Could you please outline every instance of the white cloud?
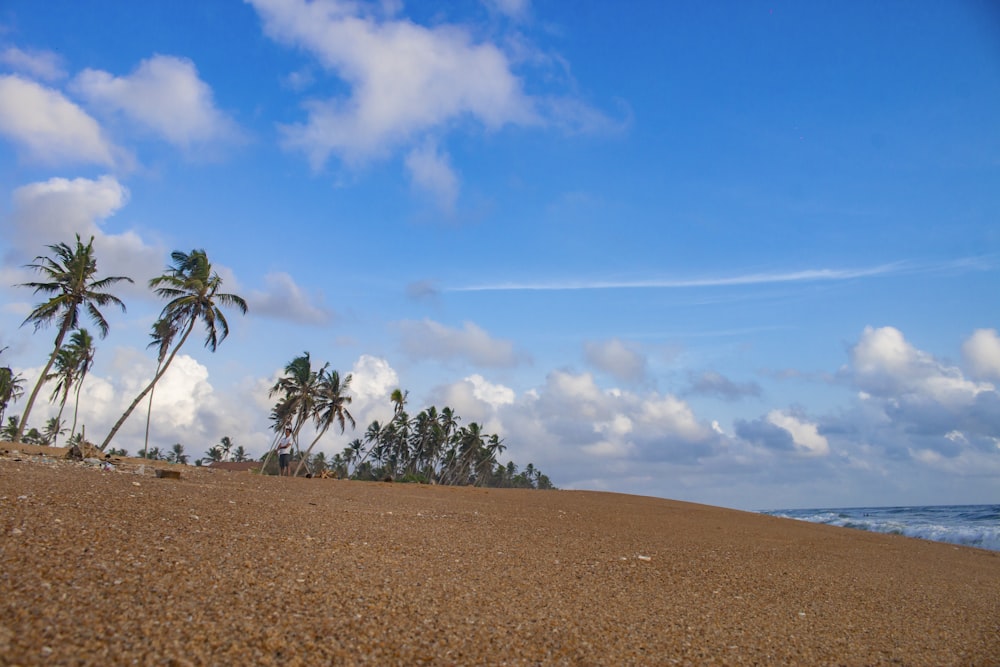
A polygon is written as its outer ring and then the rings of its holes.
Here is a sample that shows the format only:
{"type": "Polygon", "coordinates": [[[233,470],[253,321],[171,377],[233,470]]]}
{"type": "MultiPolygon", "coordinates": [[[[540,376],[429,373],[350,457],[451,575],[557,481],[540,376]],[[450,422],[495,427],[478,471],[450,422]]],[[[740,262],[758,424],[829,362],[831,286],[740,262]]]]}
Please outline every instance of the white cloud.
{"type": "Polygon", "coordinates": [[[501,406],[513,404],[515,399],[515,392],[511,389],[503,385],[491,383],[480,375],[474,374],[464,379],[472,386],[474,396],[478,399],[496,408],[501,406]]]}
{"type": "Polygon", "coordinates": [[[401,334],[401,344],[404,351],[411,357],[445,360],[463,359],[477,365],[491,367],[510,367],[516,365],[521,359],[510,341],[493,339],[488,333],[473,323],[469,322],[464,323],[462,329],[454,329],[425,318],[420,321],[405,320],[399,323],[398,328],[401,334]]]}
{"type": "Polygon", "coordinates": [[[772,424],[788,432],[796,449],[802,453],[810,455],[823,456],[829,454],[830,450],[828,441],[823,435],[819,434],[817,424],[805,421],[795,416],[779,410],[773,410],[767,414],[767,420],[772,424]]]}
{"type": "Polygon", "coordinates": [[[351,394],[356,397],[356,400],[369,401],[375,400],[387,402],[391,392],[399,386],[399,378],[396,372],[390,365],[387,360],[369,355],[362,355],[355,363],[352,370],[351,394]]]}
{"type": "Polygon", "coordinates": [[[322,294],[307,295],[291,276],[282,272],[268,273],[264,278],[266,290],[251,290],[246,298],[252,313],[308,324],[327,324],[333,317],[332,311],[323,305],[322,294]]]}
{"type": "Polygon", "coordinates": [[[585,343],[584,352],[586,360],[595,367],[624,382],[636,382],[646,378],[647,360],[644,354],[634,345],[626,343],[616,338],[606,341],[585,343]]]}
{"type": "Polygon", "coordinates": [[[18,72],[25,74],[31,78],[52,81],[64,78],[66,74],[62,66],[62,58],[57,54],[50,51],[24,50],[12,46],[0,51],[0,63],[18,72]]]}
{"type": "Polygon", "coordinates": [[[441,154],[433,144],[426,143],[422,146],[414,149],[406,157],[405,164],[410,173],[414,185],[432,195],[441,209],[450,212],[454,210],[459,191],[459,185],[458,178],[451,166],[448,156],[441,154]]]}
{"type": "Polygon", "coordinates": [[[25,159],[51,165],[72,164],[84,164],[113,165],[117,149],[107,140],[98,123],[85,112],[58,92],[17,76],[0,76],[0,133],[20,148],[25,159]]]}
{"type": "Polygon", "coordinates": [[[106,234],[102,229],[103,222],[113,216],[127,203],[129,195],[128,189],[111,176],[104,176],[95,180],[82,178],[73,179],[55,178],[23,186],[14,191],[8,237],[13,253],[4,260],[14,264],[23,264],[25,259],[46,254],[46,245],[62,242],[71,243],[77,233],[85,243],[93,236],[102,276],[111,275],[126,275],[141,285],[162,264],[164,252],[162,248],[146,244],[135,232],[127,231],[120,234],[106,234]]]}
{"type": "Polygon", "coordinates": [[[1000,338],[996,329],[978,329],[965,341],[962,347],[962,352],[966,365],[974,377],[985,379],[1000,380],[1000,338]]]}
{"type": "Polygon", "coordinates": [[[992,385],[972,382],[965,379],[959,369],[939,363],[933,356],[912,346],[898,329],[891,327],[873,328],[869,326],[865,328],[859,341],[851,351],[853,379],[860,389],[872,395],[883,396],[910,394],[922,395],[941,403],[958,404],[969,403],[980,392],[993,390],[992,385]]]}
{"type": "Polygon", "coordinates": [[[350,98],[310,103],[307,123],[285,127],[288,145],[306,152],[317,169],[334,152],[349,163],[379,155],[425,131],[467,115],[489,128],[497,128],[505,124],[533,122],[537,116],[502,51],[490,43],[475,43],[470,33],[462,27],[442,24],[429,29],[405,20],[379,20],[374,16],[361,14],[361,6],[352,2],[325,0],[309,3],[299,0],[250,0],[264,21],[265,31],[275,40],[307,49],[325,67],[352,86],[350,98]]]}
{"type": "Polygon", "coordinates": [[[172,144],[183,148],[236,138],[238,134],[235,124],[215,107],[211,88],[199,78],[196,68],[189,59],[158,55],[144,61],[128,76],[116,77],[104,71],[88,69],[80,73],[73,81],[72,88],[93,106],[109,111],[122,113],[133,121],[149,128],[172,144]]]}

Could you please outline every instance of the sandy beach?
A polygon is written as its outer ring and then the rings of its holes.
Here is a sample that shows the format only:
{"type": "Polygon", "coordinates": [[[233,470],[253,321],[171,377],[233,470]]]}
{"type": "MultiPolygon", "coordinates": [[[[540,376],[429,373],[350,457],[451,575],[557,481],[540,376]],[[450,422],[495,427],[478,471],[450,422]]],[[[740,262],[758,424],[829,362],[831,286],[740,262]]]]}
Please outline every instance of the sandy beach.
{"type": "Polygon", "coordinates": [[[503,490],[312,479],[283,479],[155,463],[182,472],[179,479],[157,478],[151,466],[123,459],[112,472],[5,444],[0,467],[0,659],[2,665],[672,665],[1000,665],[1000,553],[819,525],[661,499],[595,492],[503,490]]]}

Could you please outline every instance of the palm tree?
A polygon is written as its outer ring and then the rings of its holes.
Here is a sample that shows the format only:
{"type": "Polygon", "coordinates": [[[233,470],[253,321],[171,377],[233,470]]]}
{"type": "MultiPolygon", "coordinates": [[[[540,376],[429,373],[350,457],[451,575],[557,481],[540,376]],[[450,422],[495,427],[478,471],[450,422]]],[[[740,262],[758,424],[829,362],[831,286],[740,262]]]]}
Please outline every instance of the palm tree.
{"type": "Polygon", "coordinates": [[[80,392],[84,379],[94,363],[95,351],[92,338],[86,329],[78,329],[71,334],[70,343],[59,350],[54,365],[56,370],[48,376],[48,379],[58,379],[50,400],[54,401],[61,396],[59,411],[55,420],[60,422],[70,390],[75,386],[75,401],[73,425],[70,431],[71,436],[75,431],[78,413],[80,392]]]}
{"type": "Polygon", "coordinates": [[[12,441],[15,436],[20,430],[20,422],[18,416],[10,416],[7,423],[0,431],[0,438],[6,441],[12,441]]]}
{"type": "Polygon", "coordinates": [[[320,390],[321,374],[325,373],[328,365],[324,365],[319,372],[312,370],[310,352],[305,352],[300,356],[295,358],[284,368],[285,376],[279,379],[269,391],[269,395],[282,394],[274,414],[279,418],[275,425],[277,431],[289,424],[293,427],[293,435],[297,438],[302,427],[313,415],[320,390]]]}
{"type": "MultiPolygon", "coordinates": [[[[23,395],[23,384],[24,380],[20,374],[14,374],[10,367],[0,367],[0,422],[2,422],[5,413],[8,406],[11,401],[15,401],[23,395]]],[[[1,352],[7,348],[3,348],[1,352]]]]}
{"type": "MultiPolygon", "coordinates": [[[[271,416],[275,433],[280,434],[286,425],[291,425],[294,442],[298,442],[299,433],[302,427],[315,414],[315,406],[319,390],[320,374],[312,369],[311,360],[309,352],[305,352],[287,364],[284,370],[285,375],[277,381],[269,391],[269,396],[281,395],[276,406],[272,410],[271,416]]],[[[273,445],[264,463],[265,468],[273,447],[273,445]]],[[[324,372],[328,365],[324,365],[319,371],[324,372]]]]}
{"type": "Polygon", "coordinates": [[[222,453],[222,460],[228,460],[231,451],[233,446],[232,439],[228,436],[223,436],[218,446],[222,453]]]}
{"type": "Polygon", "coordinates": [[[312,415],[317,428],[317,434],[294,472],[292,476],[297,476],[306,459],[317,442],[333,423],[339,424],[341,433],[344,433],[348,421],[351,425],[353,430],[356,426],[355,420],[346,407],[352,402],[352,398],[346,394],[352,378],[349,373],[342,382],[339,373],[335,370],[327,372],[325,366],[319,373],[317,397],[312,415]]]}
{"type": "Polygon", "coordinates": [[[44,431],[42,432],[43,444],[50,446],[56,446],[58,436],[66,432],[66,429],[62,427],[62,423],[60,419],[56,418],[50,418],[46,423],[44,431]]]}
{"type": "Polygon", "coordinates": [[[73,422],[69,433],[74,434],[77,424],[81,390],[86,376],[93,366],[96,352],[92,338],[87,330],[80,328],[71,335],[70,347],[72,351],[72,355],[76,362],[76,386],[73,422]]]}
{"type": "Polygon", "coordinates": [[[113,276],[95,280],[97,263],[93,247],[93,236],[85,246],[77,233],[75,248],[65,243],[61,243],[48,246],[55,257],[38,256],[35,263],[26,266],[42,273],[49,280],[42,282],[32,282],[19,285],[33,288],[36,294],[40,292],[54,295],[47,301],[37,306],[28,316],[22,325],[32,321],[35,331],[56,320],[59,327],[55,340],[53,350],[27,402],[14,442],[20,441],[22,433],[40,389],[46,379],[67,334],[78,326],[81,308],[85,309],[96,325],[102,338],[107,335],[110,326],[98,308],[111,304],[119,306],[124,313],[125,305],[119,298],[102,290],[121,281],[133,282],[131,278],[120,276],[113,276]]]}
{"type": "MultiPolygon", "coordinates": [[[[177,332],[177,325],[175,321],[168,319],[160,318],[154,323],[151,335],[152,340],[147,347],[157,347],[157,374],[159,373],[172,342],[177,332]]],[[[152,406],[155,390],[155,385],[150,390],[150,395],[148,404],[143,453],[144,459],[148,446],[152,406]]]]}
{"type": "Polygon", "coordinates": [[[221,448],[217,445],[212,447],[205,452],[205,459],[214,462],[219,462],[223,460],[223,453],[221,448]]]}
{"type": "Polygon", "coordinates": [[[136,406],[166,372],[175,356],[199,321],[203,322],[206,329],[205,346],[214,352],[220,342],[228,336],[229,330],[228,323],[219,305],[236,306],[244,315],[247,311],[247,303],[238,295],[218,292],[223,280],[213,269],[204,250],[195,249],[189,254],[178,251],[172,253],[173,264],[165,274],[150,280],[149,285],[159,297],[169,299],[162,311],[160,318],[173,324],[183,334],[149,384],[135,399],[112,429],[101,445],[103,451],[136,406]]]}
{"type": "Polygon", "coordinates": [[[187,454],[184,453],[184,446],[180,443],[175,443],[172,447],[170,452],[167,457],[167,460],[173,463],[182,464],[187,464],[189,458],[187,454]]]}
{"type": "Polygon", "coordinates": [[[241,444],[234,449],[233,454],[233,462],[245,462],[250,460],[248,454],[241,444]]]}

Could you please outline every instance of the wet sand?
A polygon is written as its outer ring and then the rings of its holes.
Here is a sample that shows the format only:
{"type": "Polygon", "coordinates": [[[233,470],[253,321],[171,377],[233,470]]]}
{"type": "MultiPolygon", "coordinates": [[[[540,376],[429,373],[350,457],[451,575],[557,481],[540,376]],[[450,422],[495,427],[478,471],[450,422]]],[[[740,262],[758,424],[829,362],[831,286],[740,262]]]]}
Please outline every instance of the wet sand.
{"type": "Polygon", "coordinates": [[[591,492],[503,490],[266,477],[178,466],[180,479],[158,478],[132,461],[122,461],[115,472],[20,451],[0,457],[0,664],[173,665],[996,665],[1000,664],[1000,553],[844,529],[653,498],[591,492]]]}

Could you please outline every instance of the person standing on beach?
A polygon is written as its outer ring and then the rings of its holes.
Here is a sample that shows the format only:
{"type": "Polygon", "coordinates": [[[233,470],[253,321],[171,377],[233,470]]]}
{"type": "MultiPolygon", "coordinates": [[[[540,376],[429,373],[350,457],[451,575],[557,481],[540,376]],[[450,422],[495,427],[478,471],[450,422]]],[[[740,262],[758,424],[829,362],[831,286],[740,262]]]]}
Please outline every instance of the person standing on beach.
{"type": "Polygon", "coordinates": [[[290,476],[290,465],[292,449],[294,442],[291,427],[286,425],[284,430],[284,434],[281,438],[277,447],[279,463],[279,476],[290,476]]]}

